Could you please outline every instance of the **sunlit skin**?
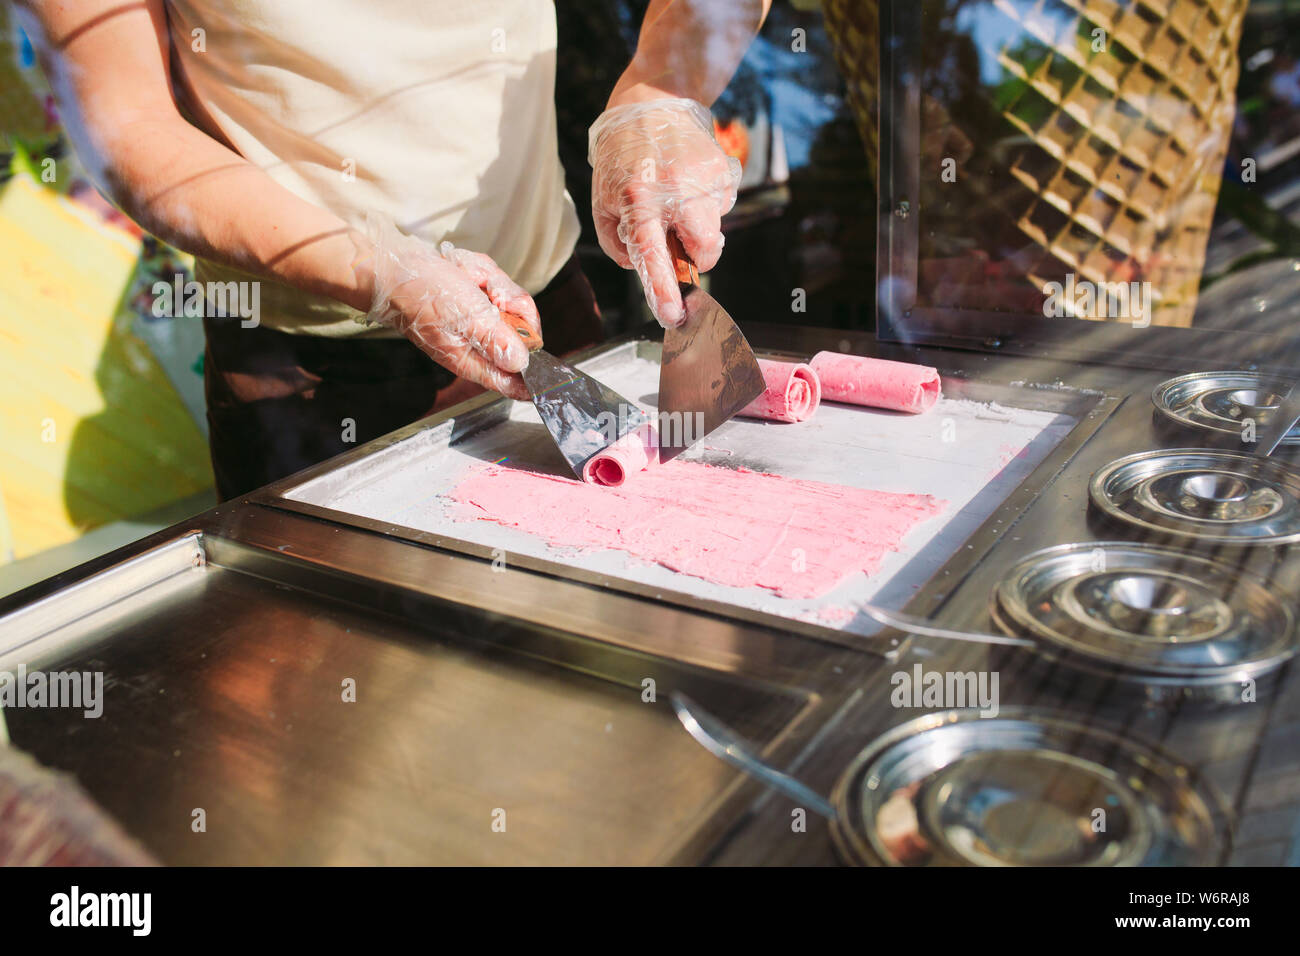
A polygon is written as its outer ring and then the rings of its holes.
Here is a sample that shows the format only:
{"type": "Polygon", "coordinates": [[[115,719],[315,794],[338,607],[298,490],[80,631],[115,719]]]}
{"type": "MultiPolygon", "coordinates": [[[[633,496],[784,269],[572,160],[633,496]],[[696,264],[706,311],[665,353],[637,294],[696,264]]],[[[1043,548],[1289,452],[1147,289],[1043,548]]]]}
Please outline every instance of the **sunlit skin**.
{"type": "MultiPolygon", "coordinates": [[[[19,19],[41,52],[43,66],[57,95],[65,125],[92,179],[118,206],[145,229],[186,252],[293,286],[307,293],[328,296],[366,314],[375,304],[375,278],[369,241],[335,212],[301,199],[223,143],[190,124],[180,113],[172,92],[165,0],[79,0],[72,2],[18,0],[19,19]]],[[[711,104],[725,86],[767,13],[770,0],[713,0],[695,3],[653,0],[642,27],[637,52],[609,98],[610,108],[676,96],[711,104]]],[[[520,397],[527,395],[514,368],[498,366],[490,348],[431,348],[426,322],[425,335],[409,337],[434,359],[469,381],[520,397]]],[[[677,232],[703,269],[713,266],[721,249],[718,210],[697,203],[688,215],[678,215],[677,232]]],[[[642,227],[635,241],[652,246],[650,276],[660,298],[674,299],[677,286],[664,276],[663,228],[642,227]]],[[[637,221],[642,224],[672,222],[674,214],[655,207],[669,202],[665,193],[636,196],[637,221]]],[[[627,257],[608,222],[600,224],[602,245],[626,267],[627,257]]],[[[664,163],[666,177],[688,180],[697,174],[688,162],[664,163]]],[[[486,295],[490,280],[470,277],[486,295]]],[[[474,338],[492,342],[498,329],[474,338]]]]}

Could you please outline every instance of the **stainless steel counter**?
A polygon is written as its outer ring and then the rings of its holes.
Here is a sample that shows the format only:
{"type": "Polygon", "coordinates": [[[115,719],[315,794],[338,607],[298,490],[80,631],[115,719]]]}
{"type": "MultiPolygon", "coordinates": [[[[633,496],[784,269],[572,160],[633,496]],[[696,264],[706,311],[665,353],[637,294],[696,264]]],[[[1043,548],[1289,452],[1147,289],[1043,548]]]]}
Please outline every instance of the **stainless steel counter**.
{"type": "MultiPolygon", "coordinates": [[[[826,793],[858,751],[879,734],[926,711],[888,706],[891,674],[919,659],[927,669],[946,671],[999,670],[1004,707],[1021,704],[1061,711],[1113,728],[1179,756],[1190,770],[1207,778],[1222,798],[1233,837],[1221,862],[1230,865],[1300,865],[1300,684],[1293,661],[1254,702],[1215,707],[1181,701],[1154,703],[1115,682],[1089,682],[1028,652],[916,637],[899,664],[878,667],[845,712],[833,738],[806,758],[801,777],[826,793]]],[[[1119,367],[1068,365],[1021,357],[925,349],[910,354],[991,381],[1024,381],[1114,392],[1126,396],[1120,407],[1042,490],[1024,503],[1019,519],[1003,531],[987,556],[965,575],[938,574],[926,588],[936,624],[990,631],[990,595],[1009,567],[1035,550],[1065,543],[1132,539],[1121,530],[1098,522],[1088,511],[1087,481],[1096,470],[1123,455],[1154,448],[1194,446],[1188,436],[1164,432],[1152,418],[1151,389],[1172,374],[1119,367]]],[[[827,824],[814,818],[807,834],[789,834],[789,802],[767,793],[752,806],[743,837],[729,842],[710,859],[717,864],[831,863],[836,860],[827,824]]],[[[1300,564],[1293,548],[1263,548],[1246,551],[1222,547],[1198,550],[1265,578],[1292,608],[1300,602],[1300,564]]],[[[773,329],[750,336],[756,347],[778,347],[808,352],[823,348],[872,349],[865,338],[839,332],[773,329]]],[[[1293,450],[1282,459],[1295,463],[1293,450]]]]}
{"type": "Polygon", "coordinates": [[[753,793],[681,732],[666,698],[677,689],[707,702],[780,759],[792,759],[828,720],[873,659],[870,655],[548,578],[345,529],[259,506],[242,504],[215,510],[6,600],[0,668],[103,672],[105,712],[96,720],[70,709],[8,709],[5,714],[13,744],[70,773],[158,857],[168,863],[636,863],[696,860],[753,793]],[[204,811],[206,831],[193,831],[196,810],[204,811]]]}
{"type": "MultiPolygon", "coordinates": [[[[1251,705],[1208,707],[1145,700],[1127,688],[1083,683],[1032,653],[893,633],[860,638],[695,601],[669,600],[534,562],[495,567],[490,555],[389,529],[341,523],[283,502],[275,489],[231,503],[0,602],[0,669],[100,670],[106,677],[105,713],[98,721],[60,710],[9,710],[5,715],[15,744],[68,771],[166,863],[284,863],[593,862],[835,863],[827,826],[810,816],[805,833],[791,830],[791,806],[703,752],[675,723],[667,695],[681,689],[824,794],[867,741],[923,711],[889,706],[890,676],[902,667],[999,669],[1004,702],[1062,709],[1167,748],[1214,783],[1237,827],[1228,862],[1282,862],[1294,853],[1300,820],[1300,693],[1288,670],[1251,705]],[[207,832],[193,832],[196,808],[206,811],[207,832]]],[[[1038,547],[1119,536],[1088,521],[1086,483],[1095,469],[1126,453],[1177,443],[1156,430],[1146,395],[1163,374],[929,349],[915,356],[986,384],[1035,383],[1098,395],[1083,423],[914,596],[907,609],[953,627],[990,630],[989,594],[1009,566],[1038,547]]],[[[757,348],[804,355],[823,348],[892,354],[861,335],[757,326],[750,335],[757,348]]],[[[1263,573],[1294,603],[1300,571],[1289,550],[1263,548],[1232,559],[1263,573]]]]}

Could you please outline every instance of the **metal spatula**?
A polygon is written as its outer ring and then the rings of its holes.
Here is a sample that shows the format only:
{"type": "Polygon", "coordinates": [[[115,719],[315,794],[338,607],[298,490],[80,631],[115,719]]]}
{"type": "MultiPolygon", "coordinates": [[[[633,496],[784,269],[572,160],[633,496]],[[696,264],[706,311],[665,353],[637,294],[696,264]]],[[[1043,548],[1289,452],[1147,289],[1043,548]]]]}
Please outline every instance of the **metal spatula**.
{"type": "Polygon", "coordinates": [[[764,391],[765,382],[753,351],[735,322],[717,302],[699,287],[699,274],[674,232],[668,234],[668,245],[681,287],[685,318],[683,324],[665,331],[659,386],[659,461],[667,462],[735,415],[764,391]]]}
{"type": "Polygon", "coordinates": [[[530,362],[521,374],[539,414],[560,452],[576,475],[581,479],[584,465],[590,458],[649,420],[638,407],[600,382],[562,362],[542,349],[543,342],[519,315],[502,311],[502,317],[524,340],[530,352],[530,362]]]}

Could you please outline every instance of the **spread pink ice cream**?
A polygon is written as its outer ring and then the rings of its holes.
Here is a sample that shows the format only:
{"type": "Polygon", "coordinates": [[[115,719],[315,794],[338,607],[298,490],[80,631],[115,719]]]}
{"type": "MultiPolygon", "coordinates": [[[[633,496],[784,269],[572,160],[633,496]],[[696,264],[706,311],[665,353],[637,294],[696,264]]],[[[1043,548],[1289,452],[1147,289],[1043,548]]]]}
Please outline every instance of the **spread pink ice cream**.
{"type": "Polygon", "coordinates": [[[766,384],[766,389],[760,396],[738,413],[743,416],[788,422],[797,422],[807,420],[817,408],[821,397],[821,387],[816,373],[808,365],[757,359],[766,384]]]}
{"type": "Polygon", "coordinates": [[[855,572],[876,573],[886,553],[899,550],[906,535],[919,523],[942,512],[947,504],[928,495],[888,493],[677,460],[641,473],[630,486],[599,487],[569,479],[493,465],[473,469],[449,495],[462,506],[459,517],[491,521],[535,535],[552,546],[623,551],[639,559],[723,585],[766,588],[785,598],[821,597],[855,572]]]}
{"type": "Polygon", "coordinates": [[[816,354],[809,363],[820,379],[823,399],[914,413],[925,412],[937,402],[941,393],[940,377],[936,369],[908,363],[824,351],[816,354]]]}
{"type": "Polygon", "coordinates": [[[614,487],[621,486],[632,476],[658,462],[658,440],[654,426],[644,425],[623,437],[592,457],[584,464],[582,477],[585,482],[596,485],[614,487]]]}

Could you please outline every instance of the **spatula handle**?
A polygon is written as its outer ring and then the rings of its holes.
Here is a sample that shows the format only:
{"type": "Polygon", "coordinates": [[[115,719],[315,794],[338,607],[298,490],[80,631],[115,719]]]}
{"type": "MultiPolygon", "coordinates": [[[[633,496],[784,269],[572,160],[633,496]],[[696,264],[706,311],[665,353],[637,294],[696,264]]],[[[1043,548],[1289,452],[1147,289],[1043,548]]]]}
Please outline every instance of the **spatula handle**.
{"type": "Polygon", "coordinates": [[[699,285],[699,275],[695,265],[685,251],[683,246],[675,231],[670,231],[667,235],[667,244],[669,252],[672,258],[677,280],[682,284],[699,285]]]}
{"type": "Polygon", "coordinates": [[[523,317],[509,311],[501,310],[500,314],[502,319],[515,330],[524,341],[529,352],[536,351],[544,345],[541,336],[534,331],[523,317]]]}

